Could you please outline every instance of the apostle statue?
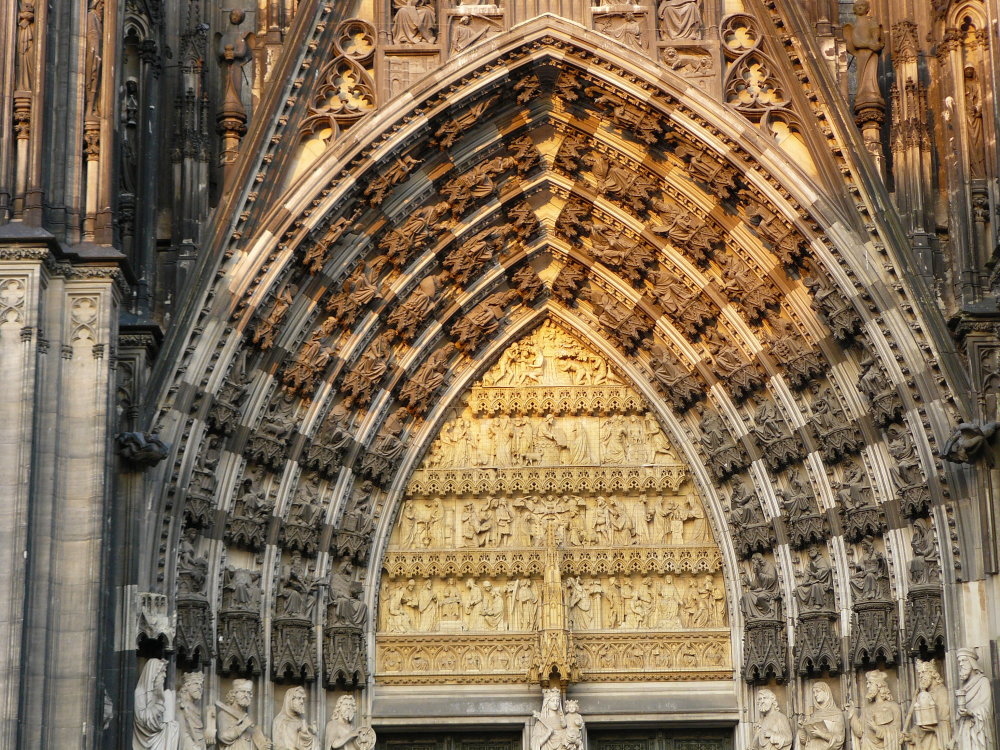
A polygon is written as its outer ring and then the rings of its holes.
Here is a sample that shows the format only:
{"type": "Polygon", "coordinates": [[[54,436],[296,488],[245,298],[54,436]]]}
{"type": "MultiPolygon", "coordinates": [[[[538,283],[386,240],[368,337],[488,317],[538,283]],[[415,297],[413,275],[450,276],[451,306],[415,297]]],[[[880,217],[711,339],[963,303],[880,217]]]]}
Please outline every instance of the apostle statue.
{"type": "Polygon", "coordinates": [[[134,696],[135,701],[133,727],[133,750],[176,750],[178,741],[178,727],[176,722],[170,719],[172,712],[169,697],[165,689],[167,661],[153,658],[148,661],[142,670],[134,696]]]}
{"type": "Polygon", "coordinates": [[[271,750],[271,743],[254,723],[248,712],[253,696],[253,683],[247,679],[235,679],[226,697],[225,702],[216,702],[217,750],[271,750]]]}
{"type": "Polygon", "coordinates": [[[177,702],[177,713],[179,732],[179,750],[206,750],[206,734],[201,702],[203,694],[204,676],[203,672],[192,672],[185,675],[178,691],[177,702]]]}
{"type": "Polygon", "coordinates": [[[317,738],[316,727],[306,721],[306,693],[305,688],[298,686],[290,689],[285,693],[281,712],[274,719],[272,725],[272,740],[274,750],[314,750],[317,738]]]}
{"type": "Polygon", "coordinates": [[[960,648],[957,652],[959,676],[962,681],[961,688],[956,692],[958,708],[957,717],[957,737],[959,750],[984,750],[995,747],[992,692],[989,680],[983,673],[976,650],[968,648],[960,648]]]}
{"type": "Polygon", "coordinates": [[[865,704],[860,708],[850,708],[850,724],[852,733],[856,740],[856,750],[896,750],[900,747],[901,735],[901,710],[899,704],[893,700],[885,671],[873,670],[866,674],[865,704]]]}
{"type": "Polygon", "coordinates": [[[793,733],[788,717],[779,709],[777,697],[770,689],[763,688],[758,692],[757,701],[757,706],[759,717],[758,721],[754,726],[754,733],[750,746],[750,750],[790,750],[793,740],[793,733]]]}
{"type": "Polygon", "coordinates": [[[951,701],[943,680],[933,661],[917,660],[916,666],[918,685],[918,691],[902,725],[907,728],[902,739],[916,750],[947,750],[951,745],[951,701]]]}
{"type": "Polygon", "coordinates": [[[812,685],[812,709],[806,716],[799,728],[799,738],[802,750],[843,750],[846,739],[846,726],[842,711],[835,703],[829,685],[821,680],[812,685]]]}
{"type": "Polygon", "coordinates": [[[343,695],[338,699],[334,709],[333,715],[326,725],[326,741],[325,750],[371,750],[374,746],[376,738],[375,732],[368,726],[355,729],[354,724],[357,707],[354,697],[350,695],[343,695]]]}

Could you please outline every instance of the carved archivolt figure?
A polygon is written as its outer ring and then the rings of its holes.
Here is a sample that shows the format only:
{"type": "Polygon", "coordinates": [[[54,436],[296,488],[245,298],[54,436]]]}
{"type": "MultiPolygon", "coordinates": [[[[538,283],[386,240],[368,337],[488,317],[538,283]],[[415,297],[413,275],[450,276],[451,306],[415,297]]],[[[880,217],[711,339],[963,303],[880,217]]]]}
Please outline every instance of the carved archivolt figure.
{"type": "Polygon", "coordinates": [[[21,5],[18,15],[17,48],[17,81],[16,86],[18,90],[28,91],[32,90],[34,39],[34,23],[35,19],[34,4],[28,0],[25,0],[21,5]]]}
{"type": "Polygon", "coordinates": [[[165,682],[167,662],[155,658],[149,660],[144,667],[134,694],[135,702],[133,725],[133,750],[173,750],[177,747],[178,737],[178,727],[175,721],[168,720],[166,710],[165,682]]]}
{"type": "Polygon", "coordinates": [[[701,0],[661,0],[658,11],[661,35],[665,39],[695,39],[701,37],[702,25],[701,0]]]}
{"type": "Polygon", "coordinates": [[[271,750],[271,743],[255,725],[248,712],[253,696],[253,683],[246,679],[235,679],[226,697],[225,702],[216,702],[217,744],[220,750],[271,750]]]}
{"type": "Polygon", "coordinates": [[[274,719],[272,726],[272,732],[273,750],[313,750],[317,737],[315,726],[308,723],[305,717],[306,690],[302,687],[293,687],[285,693],[282,710],[274,719]]]}
{"type": "Polygon", "coordinates": [[[852,733],[856,739],[855,747],[859,750],[896,750],[900,747],[901,733],[901,710],[899,704],[893,700],[885,672],[874,670],[866,674],[866,689],[863,707],[850,709],[850,724],[852,733]]]}
{"type": "Polygon", "coordinates": [[[759,691],[757,699],[757,706],[759,714],[759,720],[754,726],[754,735],[749,750],[787,750],[792,746],[793,734],[790,723],[786,715],[780,710],[776,696],[771,690],[764,688],[759,691]]]}
{"type": "Polygon", "coordinates": [[[760,553],[755,553],[750,560],[751,571],[746,582],[746,590],[742,598],[744,613],[748,619],[761,618],[776,618],[779,614],[776,602],[780,601],[780,583],[776,569],[773,563],[764,558],[760,553]]]}
{"type": "Polygon", "coordinates": [[[796,594],[803,609],[810,610],[831,609],[833,605],[833,570],[830,564],[820,556],[820,550],[814,547],[809,549],[808,554],[809,559],[805,569],[803,582],[796,587],[796,594]]]}
{"type": "Polygon", "coordinates": [[[370,750],[374,747],[376,736],[374,731],[370,727],[366,726],[355,729],[354,724],[357,708],[355,698],[350,695],[343,695],[337,701],[332,717],[326,725],[326,741],[325,750],[370,750]]]}
{"type": "Polygon", "coordinates": [[[904,725],[907,729],[903,736],[904,741],[916,750],[946,750],[951,747],[952,740],[951,723],[951,705],[950,696],[942,678],[932,661],[923,661],[918,659],[916,664],[918,691],[904,721],[904,725]]]}
{"type": "Polygon", "coordinates": [[[834,700],[829,686],[826,682],[818,681],[812,685],[812,708],[800,725],[799,736],[802,750],[840,750],[844,747],[846,739],[846,727],[843,713],[834,700]]]}
{"type": "Polygon", "coordinates": [[[995,747],[994,713],[991,684],[979,664],[977,652],[973,649],[961,648],[957,651],[959,676],[962,681],[961,690],[957,691],[958,699],[957,731],[958,747],[962,750],[986,750],[995,747]]]}

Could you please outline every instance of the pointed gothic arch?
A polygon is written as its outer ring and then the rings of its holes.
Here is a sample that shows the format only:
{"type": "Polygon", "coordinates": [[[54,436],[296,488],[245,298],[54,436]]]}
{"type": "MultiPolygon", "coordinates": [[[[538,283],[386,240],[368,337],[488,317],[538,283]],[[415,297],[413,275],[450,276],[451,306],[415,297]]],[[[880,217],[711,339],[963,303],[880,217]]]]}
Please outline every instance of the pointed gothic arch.
{"type": "MultiPolygon", "coordinates": [[[[339,557],[367,566],[364,604],[374,614],[379,565],[403,486],[439,425],[437,415],[534,320],[558,314],[617,363],[671,428],[710,507],[724,553],[737,671],[749,683],[846,672],[877,660],[899,661],[906,648],[877,618],[904,618],[914,653],[938,653],[945,643],[940,583],[927,581],[918,600],[902,572],[913,566],[907,519],[933,519],[940,575],[950,577],[947,497],[934,481],[933,442],[923,423],[946,419],[933,373],[923,370],[919,299],[902,315],[895,304],[911,294],[890,263],[873,267],[871,257],[903,257],[869,239],[865,227],[765,134],[733,119],[708,97],[561,18],[543,17],[442,68],[438,75],[358,123],[270,201],[270,210],[253,209],[201,268],[202,288],[191,293],[191,327],[180,327],[171,346],[188,346],[174,373],[163,372],[158,428],[174,447],[159,504],[159,539],[149,539],[148,575],[172,585],[187,575],[174,558],[185,523],[206,537],[193,553],[207,565],[206,606],[193,607],[186,656],[197,666],[209,657],[206,633],[222,632],[227,565],[259,576],[258,614],[230,610],[229,626],[260,642],[258,654],[237,653],[225,663],[224,673],[267,673],[285,637],[303,638],[301,630],[263,632],[287,572],[281,548],[311,550],[321,578],[339,557]],[[863,536],[884,534],[884,553],[896,575],[874,618],[852,604],[851,565],[863,536]],[[784,613],[751,626],[740,613],[740,573],[756,555],[771,550],[784,613]],[[831,582],[818,617],[804,617],[795,602],[807,549],[821,549],[831,582]],[[840,489],[850,483],[847,465],[861,478],[859,506],[870,523],[848,529],[840,489]],[[311,543],[294,538],[289,512],[303,499],[319,506],[311,543]],[[401,396],[430,360],[450,378],[404,402],[401,396]],[[345,514],[366,491],[372,529],[343,529],[345,514]],[[757,537],[731,523],[739,485],[751,496],[746,512],[757,537]],[[193,477],[214,473],[216,482],[202,493],[203,512],[191,513],[193,477]],[[399,445],[399,452],[379,463],[379,441],[399,445]],[[891,460],[904,460],[910,474],[902,479],[890,469],[891,460]],[[203,465],[209,441],[219,450],[213,468],[203,465]],[[787,626],[795,621],[805,636],[789,643],[787,626]],[[305,476],[317,477],[315,494],[304,495],[305,476]],[[811,429],[822,418],[837,435],[811,429]]],[[[330,668],[298,650],[299,667],[271,677],[315,681],[330,668]]],[[[332,668],[363,687],[371,673],[361,648],[362,671],[332,668]]]]}

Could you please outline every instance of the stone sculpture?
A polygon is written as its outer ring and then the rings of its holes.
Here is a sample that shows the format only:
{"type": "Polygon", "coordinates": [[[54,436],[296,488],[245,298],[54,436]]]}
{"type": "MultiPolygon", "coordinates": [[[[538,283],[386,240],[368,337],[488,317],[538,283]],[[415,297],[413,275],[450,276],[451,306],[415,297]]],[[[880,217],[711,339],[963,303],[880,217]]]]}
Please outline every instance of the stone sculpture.
{"type": "Polygon", "coordinates": [[[177,695],[177,712],[179,732],[179,739],[178,750],[206,750],[206,738],[205,725],[201,703],[203,694],[204,676],[203,672],[192,672],[184,675],[182,683],[177,695]]]}
{"type": "Polygon", "coordinates": [[[756,704],[759,718],[754,725],[753,738],[750,745],[750,750],[787,750],[791,747],[794,735],[788,717],[780,710],[776,696],[770,689],[762,688],[758,693],[756,704]]]}
{"type": "Polygon", "coordinates": [[[872,670],[865,675],[866,687],[864,698],[864,704],[860,707],[849,707],[850,725],[858,750],[897,750],[900,746],[902,729],[901,722],[901,710],[897,701],[893,700],[886,673],[880,670],[872,670]]]}
{"type": "Polygon", "coordinates": [[[156,658],[148,660],[141,673],[135,692],[135,700],[133,720],[133,750],[176,750],[178,741],[178,724],[168,714],[168,700],[165,688],[167,662],[156,658]]]}
{"type": "Polygon", "coordinates": [[[531,728],[529,743],[530,750],[583,750],[583,734],[584,722],[578,711],[578,702],[567,700],[565,712],[562,707],[559,689],[547,689],[543,691],[541,710],[533,713],[534,723],[531,728]]]}
{"type": "Polygon", "coordinates": [[[253,683],[246,679],[234,679],[224,702],[216,702],[216,739],[219,750],[272,750],[272,744],[255,724],[248,712],[253,696],[253,683]]]}
{"type": "Polygon", "coordinates": [[[994,434],[1000,426],[1000,422],[993,421],[982,423],[963,421],[958,424],[955,431],[949,438],[941,452],[941,456],[946,460],[955,463],[973,464],[982,456],[986,456],[988,466],[993,463],[988,449],[994,434]]]}
{"type": "Polygon", "coordinates": [[[952,747],[951,697],[933,661],[923,661],[918,659],[916,663],[918,690],[904,720],[903,725],[906,730],[902,736],[905,742],[916,750],[947,750],[952,747]]]}
{"type": "Polygon", "coordinates": [[[959,675],[962,682],[961,687],[956,693],[957,709],[956,734],[960,750],[988,750],[995,747],[994,709],[990,681],[983,673],[976,649],[960,648],[957,652],[959,675]]]}
{"type": "Polygon", "coordinates": [[[881,26],[869,15],[871,7],[869,0],[858,0],[854,5],[856,20],[854,24],[845,24],[844,35],[849,53],[855,56],[857,67],[857,90],[855,96],[854,109],[856,113],[870,107],[885,108],[885,101],[880,90],[878,80],[879,56],[884,46],[881,26]]]}
{"type": "Polygon", "coordinates": [[[313,750],[316,745],[317,737],[316,727],[306,721],[306,693],[305,688],[299,686],[288,689],[285,694],[282,709],[275,717],[272,724],[272,736],[273,750],[313,750]]]}
{"type": "Polygon", "coordinates": [[[357,709],[355,698],[350,695],[342,695],[338,699],[334,709],[333,715],[326,725],[326,737],[325,750],[370,750],[374,747],[376,739],[375,732],[368,726],[363,726],[355,729],[354,725],[357,709]]]}
{"type": "Polygon", "coordinates": [[[661,0],[658,10],[659,25],[662,38],[667,40],[684,39],[696,39],[701,38],[703,28],[701,4],[701,0],[661,0]]]}
{"type": "Polygon", "coordinates": [[[800,725],[798,734],[802,750],[843,750],[846,740],[846,727],[843,713],[835,702],[829,685],[821,680],[813,683],[811,691],[812,707],[800,725]]]}
{"type": "Polygon", "coordinates": [[[392,42],[399,45],[434,44],[436,40],[434,29],[436,18],[434,7],[428,0],[394,0],[394,5],[396,9],[392,30],[392,42]]]}

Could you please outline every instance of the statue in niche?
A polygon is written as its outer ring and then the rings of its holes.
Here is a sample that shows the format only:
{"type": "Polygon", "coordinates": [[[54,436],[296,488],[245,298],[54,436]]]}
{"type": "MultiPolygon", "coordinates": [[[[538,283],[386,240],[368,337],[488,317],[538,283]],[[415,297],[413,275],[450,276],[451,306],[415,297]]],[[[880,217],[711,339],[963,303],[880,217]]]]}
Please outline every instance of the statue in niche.
{"type": "Polygon", "coordinates": [[[272,734],[273,750],[314,750],[317,740],[317,733],[315,725],[308,723],[306,719],[306,692],[304,687],[297,686],[289,689],[285,694],[282,709],[274,719],[272,725],[272,734]]]}
{"type": "Polygon", "coordinates": [[[17,46],[17,68],[16,89],[22,91],[32,91],[33,71],[33,54],[35,45],[34,32],[35,12],[34,3],[29,0],[23,0],[18,13],[17,46]]]}
{"type": "Polygon", "coordinates": [[[177,695],[177,706],[179,737],[178,750],[206,750],[206,743],[205,724],[201,704],[203,694],[204,676],[203,672],[192,672],[184,675],[181,686],[177,695]]]}
{"type": "Polygon", "coordinates": [[[355,698],[350,695],[343,695],[338,698],[331,718],[326,725],[326,750],[370,750],[374,747],[376,739],[375,733],[368,725],[355,729],[354,725],[357,709],[355,698]]]}
{"type": "Polygon", "coordinates": [[[780,710],[776,696],[770,689],[763,688],[758,692],[757,701],[757,706],[759,718],[754,727],[753,738],[750,745],[750,750],[789,750],[792,744],[793,736],[791,725],[786,715],[780,710]]]}
{"type": "Polygon", "coordinates": [[[804,578],[803,582],[796,587],[796,594],[801,606],[806,610],[831,610],[834,604],[833,570],[831,565],[820,554],[820,550],[816,547],[811,547],[808,552],[808,561],[803,572],[804,578]]]}
{"type": "Polygon", "coordinates": [[[865,675],[866,687],[863,704],[860,708],[849,707],[850,725],[858,750],[897,750],[900,746],[902,729],[901,722],[901,710],[899,704],[893,700],[886,673],[880,670],[872,670],[865,675]]]}
{"type": "Polygon", "coordinates": [[[434,44],[436,40],[434,29],[436,19],[434,7],[428,0],[393,0],[396,11],[393,21],[392,34],[392,43],[399,45],[434,44]]]}
{"type": "Polygon", "coordinates": [[[133,750],[176,750],[178,739],[178,726],[176,722],[168,719],[165,685],[167,662],[156,658],[147,661],[142,671],[134,694],[135,700],[133,723],[133,750]]]}
{"type": "Polygon", "coordinates": [[[975,66],[968,65],[963,67],[963,77],[966,133],[969,158],[969,177],[973,180],[982,180],[987,178],[986,163],[986,151],[984,143],[984,136],[982,93],[975,66]]]}
{"type": "Polygon", "coordinates": [[[857,88],[854,107],[855,112],[867,107],[885,108],[885,101],[879,89],[878,78],[879,56],[884,46],[882,27],[870,15],[871,6],[869,0],[857,0],[854,4],[856,19],[855,24],[845,24],[843,31],[848,51],[855,57],[857,65],[857,88]]]}
{"type": "Polygon", "coordinates": [[[87,14],[86,25],[86,49],[84,65],[85,81],[85,98],[86,116],[100,116],[100,107],[99,96],[102,73],[104,24],[104,0],[91,0],[87,14]]]}
{"type": "Polygon", "coordinates": [[[812,708],[801,723],[799,729],[799,739],[802,750],[843,750],[846,740],[846,726],[843,713],[835,702],[829,685],[821,680],[813,683],[811,691],[812,699],[812,708]]]}
{"type": "Polygon", "coordinates": [[[271,750],[271,743],[256,726],[248,713],[253,697],[253,682],[247,679],[235,679],[224,702],[216,702],[217,744],[221,750],[271,750]]]}
{"type": "Polygon", "coordinates": [[[949,693],[933,661],[923,661],[918,659],[916,664],[918,691],[902,724],[907,728],[902,735],[903,741],[917,750],[947,750],[952,747],[951,716],[951,703],[949,693]]]}
{"type": "Polygon", "coordinates": [[[658,10],[659,25],[662,38],[667,40],[686,39],[700,39],[703,31],[701,0],[661,0],[658,10]]]}
{"type": "Polygon", "coordinates": [[[777,571],[774,563],[768,560],[760,553],[755,553],[750,559],[750,571],[745,582],[745,591],[741,600],[745,616],[749,619],[777,619],[780,615],[780,583],[777,571]]]}
{"type": "Polygon", "coordinates": [[[994,709],[990,681],[983,673],[976,649],[960,648],[957,652],[959,675],[962,682],[961,687],[956,693],[957,699],[957,720],[956,733],[959,747],[963,750],[987,750],[995,746],[994,709]]]}

